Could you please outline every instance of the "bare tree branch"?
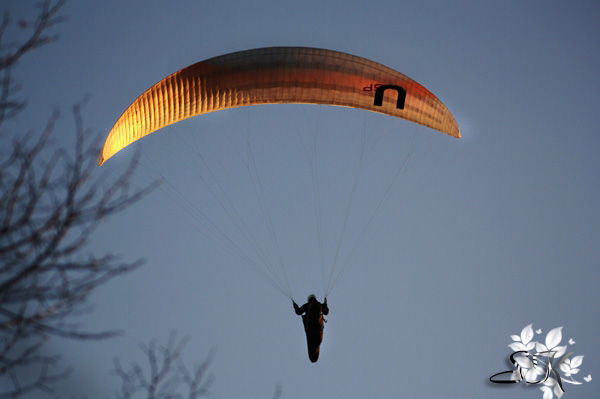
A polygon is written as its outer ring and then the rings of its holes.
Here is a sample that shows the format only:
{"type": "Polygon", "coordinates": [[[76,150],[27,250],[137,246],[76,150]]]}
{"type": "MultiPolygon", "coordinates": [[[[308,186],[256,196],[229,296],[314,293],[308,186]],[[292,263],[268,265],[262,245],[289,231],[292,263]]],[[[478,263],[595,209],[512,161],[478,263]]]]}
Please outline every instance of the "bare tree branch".
{"type": "Polygon", "coordinates": [[[148,361],[147,370],[135,362],[129,369],[124,369],[119,359],[114,360],[115,369],[113,373],[121,379],[121,390],[115,393],[115,398],[120,399],[146,398],[151,399],[196,399],[208,394],[208,389],[213,379],[207,372],[215,351],[211,351],[207,357],[201,364],[188,368],[181,357],[182,352],[188,340],[186,338],[178,339],[176,333],[172,333],[166,346],[158,345],[154,339],[147,345],[143,344],[139,346],[146,356],[148,361]]]}
{"type": "MultiPolygon", "coordinates": [[[[51,338],[85,340],[110,338],[118,331],[87,331],[76,324],[77,316],[90,311],[89,297],[96,289],[114,278],[134,270],[141,265],[140,261],[127,262],[112,254],[96,255],[88,251],[88,244],[100,221],[116,214],[135,203],[153,187],[137,190],[128,186],[137,158],[121,174],[109,180],[97,175],[96,161],[100,143],[85,129],[80,106],[73,107],[72,112],[75,128],[73,149],[52,145],[51,138],[61,114],[58,109],[53,110],[42,133],[10,134],[3,130],[6,120],[18,114],[25,107],[25,101],[15,98],[16,87],[12,74],[19,60],[33,51],[56,40],[57,36],[48,30],[65,19],[59,15],[65,0],[44,0],[36,17],[31,23],[20,19],[17,24],[24,36],[20,41],[6,44],[7,33],[13,25],[8,12],[0,21],[0,138],[5,140],[0,147],[0,398],[18,398],[31,393],[53,395],[56,384],[66,378],[70,370],[60,364],[59,356],[48,352],[47,344],[51,338]]],[[[210,352],[204,361],[192,367],[186,366],[181,356],[187,341],[172,334],[165,347],[157,344],[155,340],[141,347],[149,361],[146,367],[135,364],[125,369],[117,359],[114,372],[121,380],[121,390],[114,395],[118,398],[195,399],[207,395],[213,377],[207,373],[214,353],[210,352]]],[[[281,397],[281,388],[277,385],[273,398],[281,397]]]]}
{"type": "Polygon", "coordinates": [[[40,349],[49,336],[76,339],[101,339],[115,336],[116,331],[91,332],[83,330],[74,323],[74,317],[89,310],[88,297],[97,288],[112,279],[140,267],[141,261],[124,262],[112,254],[97,256],[84,252],[93,233],[102,219],[115,214],[144,196],[145,190],[131,190],[127,182],[136,161],[111,183],[100,177],[93,177],[96,170],[95,158],[99,150],[98,141],[90,141],[82,123],[79,106],[73,108],[76,138],[74,151],[51,147],[48,140],[59,116],[58,110],[52,114],[45,130],[36,138],[29,134],[14,140],[12,152],[0,165],[0,381],[9,378],[14,388],[8,393],[0,391],[0,396],[14,397],[33,389],[49,392],[51,383],[64,375],[63,371],[55,371],[56,359],[40,356],[40,349]],[[39,369],[38,378],[26,384],[18,377],[31,367],[39,369]]]}
{"type": "Polygon", "coordinates": [[[42,3],[38,16],[32,24],[19,20],[19,27],[31,30],[21,42],[7,45],[4,40],[11,23],[8,12],[0,23],[0,138],[5,140],[0,150],[0,397],[16,398],[32,391],[51,394],[53,385],[66,376],[68,370],[59,365],[58,358],[43,349],[51,336],[72,339],[101,339],[114,336],[118,331],[86,331],[76,324],[77,316],[90,311],[89,296],[97,288],[114,278],[140,267],[141,261],[126,262],[111,254],[94,255],[86,248],[100,221],[121,211],[141,198],[147,190],[132,190],[128,183],[135,161],[119,176],[110,180],[97,175],[96,160],[100,147],[84,126],[80,106],[73,107],[72,114],[75,126],[74,147],[68,148],[52,145],[50,139],[60,115],[58,108],[52,112],[44,129],[40,134],[7,134],[2,128],[5,120],[22,110],[25,102],[14,99],[14,84],[11,71],[23,56],[55,40],[57,36],[49,33],[49,29],[64,19],[57,14],[65,2],[47,0],[42,3]],[[9,137],[13,137],[12,146],[6,145],[9,137]]]}
{"type": "MultiPolygon", "coordinates": [[[[45,0],[41,5],[40,11],[36,19],[31,25],[32,28],[26,38],[15,44],[11,45],[7,45],[3,40],[8,29],[11,24],[10,14],[6,12],[0,24],[0,73],[2,76],[0,78],[0,126],[8,118],[12,117],[26,106],[24,101],[12,99],[14,88],[12,84],[11,71],[16,64],[23,56],[40,47],[49,44],[57,39],[57,35],[48,33],[48,29],[63,21],[64,17],[57,15],[65,2],[64,0],[59,0],[54,3],[50,0],[45,0]]],[[[27,28],[29,24],[24,21],[20,21],[19,25],[23,29],[27,28]]]]}

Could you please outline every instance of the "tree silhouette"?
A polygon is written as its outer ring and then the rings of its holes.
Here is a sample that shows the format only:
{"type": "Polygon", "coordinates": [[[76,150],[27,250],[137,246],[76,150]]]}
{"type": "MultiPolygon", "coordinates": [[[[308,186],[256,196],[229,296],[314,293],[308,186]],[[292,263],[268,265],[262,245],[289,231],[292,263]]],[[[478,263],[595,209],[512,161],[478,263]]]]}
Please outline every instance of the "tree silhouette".
{"type": "Polygon", "coordinates": [[[142,397],[158,399],[196,399],[207,394],[212,378],[207,372],[213,356],[213,352],[201,363],[189,369],[181,358],[181,354],[187,342],[186,338],[178,339],[176,334],[172,333],[166,345],[159,345],[154,339],[147,345],[139,345],[147,358],[149,367],[144,367],[136,363],[132,364],[128,369],[123,368],[119,359],[115,359],[114,363],[115,367],[114,372],[121,380],[121,389],[114,395],[120,399],[133,399],[137,397],[142,397]]]}
{"type": "MultiPolygon", "coordinates": [[[[172,332],[166,345],[161,345],[152,339],[149,344],[141,344],[140,348],[144,353],[148,361],[147,364],[141,365],[137,363],[131,364],[129,368],[124,368],[118,358],[114,360],[114,374],[121,379],[121,389],[114,394],[115,399],[134,399],[138,398],[157,399],[197,399],[210,393],[209,388],[214,377],[207,372],[214,355],[213,349],[202,362],[190,368],[185,363],[181,357],[187,343],[187,338],[178,339],[176,333],[172,332]]],[[[279,399],[282,395],[281,385],[276,385],[272,399],[279,399]]]]}
{"type": "MultiPolygon", "coordinates": [[[[65,1],[44,0],[34,21],[18,20],[15,25],[7,12],[0,23],[0,398],[17,398],[30,394],[53,395],[55,386],[69,375],[69,369],[60,363],[59,355],[52,353],[47,344],[51,338],[78,340],[99,340],[114,336],[118,331],[86,331],[79,326],[77,317],[92,310],[87,299],[94,290],[118,276],[132,271],[141,265],[141,261],[127,262],[112,254],[94,255],[87,246],[100,221],[131,206],[152,188],[131,189],[128,183],[137,161],[135,157],[121,175],[111,178],[100,175],[96,163],[101,144],[84,125],[81,104],[74,106],[71,112],[74,124],[74,142],[71,148],[54,144],[51,138],[61,114],[57,108],[52,111],[43,130],[37,133],[8,132],[6,121],[17,117],[27,103],[16,96],[18,87],[10,74],[21,59],[32,51],[55,41],[58,37],[50,30],[65,19],[58,14],[65,1]],[[17,26],[23,38],[13,43],[6,40],[8,29],[17,26]]],[[[188,339],[180,339],[173,333],[165,346],[154,341],[140,346],[147,359],[147,364],[124,367],[118,358],[114,363],[114,373],[121,381],[120,389],[114,393],[117,399],[132,399],[142,397],[153,399],[196,399],[207,394],[212,378],[207,372],[213,356],[213,351],[199,364],[189,368],[180,357],[188,339]]],[[[272,399],[281,397],[281,388],[277,385],[272,399]]]]}
{"type": "Polygon", "coordinates": [[[52,385],[66,376],[69,371],[59,364],[57,355],[48,355],[44,347],[50,337],[83,340],[108,338],[114,335],[116,331],[85,331],[75,323],[77,316],[89,311],[88,297],[97,288],[114,278],[137,268],[142,262],[124,262],[112,254],[95,255],[86,250],[90,237],[102,219],[118,213],[138,200],[147,190],[131,190],[128,183],[134,162],[118,177],[111,179],[96,175],[96,160],[99,149],[99,140],[90,139],[90,133],[83,125],[80,105],[73,107],[72,112],[75,128],[73,149],[52,145],[51,137],[60,114],[57,109],[52,112],[43,131],[36,133],[6,132],[6,120],[16,117],[26,104],[15,96],[16,86],[10,74],[20,59],[32,51],[57,39],[48,31],[63,19],[58,14],[64,2],[47,1],[42,4],[36,19],[31,23],[21,20],[16,24],[27,35],[20,42],[12,44],[4,41],[7,30],[13,25],[7,12],[0,26],[0,180],[0,397],[18,397],[30,391],[52,392],[52,385]]]}

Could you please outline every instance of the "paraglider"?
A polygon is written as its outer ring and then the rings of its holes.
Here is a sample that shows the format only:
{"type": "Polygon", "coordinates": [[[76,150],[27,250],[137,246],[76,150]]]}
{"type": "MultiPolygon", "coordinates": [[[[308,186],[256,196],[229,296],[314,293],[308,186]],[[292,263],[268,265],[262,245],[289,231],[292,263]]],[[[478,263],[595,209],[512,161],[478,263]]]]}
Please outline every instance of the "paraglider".
{"type": "MultiPolygon", "coordinates": [[[[140,95],[120,116],[108,134],[98,159],[99,166],[124,148],[143,137],[167,126],[198,115],[236,107],[266,104],[316,104],[356,108],[401,118],[436,130],[456,138],[460,137],[459,127],[451,113],[438,98],[420,84],[403,74],[376,62],[345,53],[323,49],[300,47],[271,47],[242,51],[215,57],[189,66],[166,77],[140,95]]],[[[317,362],[323,337],[324,317],[329,311],[326,299],[330,289],[328,284],[324,294],[325,301],[321,303],[312,295],[302,307],[293,302],[296,313],[302,315],[306,334],[310,362],[317,362]]],[[[276,287],[292,300],[291,289],[276,287]]]]}
{"type": "Polygon", "coordinates": [[[293,301],[293,306],[297,315],[302,315],[303,322],[307,340],[308,355],[311,362],[315,363],[318,360],[320,352],[320,346],[323,340],[324,326],[325,319],[324,321],[323,315],[328,315],[329,311],[327,303],[327,298],[325,298],[323,303],[321,303],[317,300],[315,295],[310,295],[307,299],[307,303],[306,303],[300,307],[293,301]]]}
{"type": "Polygon", "coordinates": [[[109,132],[98,160],[99,165],[133,142],[166,126],[197,115],[229,108],[252,105],[284,103],[304,103],[343,106],[363,109],[402,118],[434,129],[454,137],[460,137],[459,127],[452,115],[439,99],[420,84],[401,73],[370,60],[340,52],[322,49],[299,47],[272,47],[242,51],[217,57],[191,65],[163,79],[141,95],[128,107],[109,132]]]}

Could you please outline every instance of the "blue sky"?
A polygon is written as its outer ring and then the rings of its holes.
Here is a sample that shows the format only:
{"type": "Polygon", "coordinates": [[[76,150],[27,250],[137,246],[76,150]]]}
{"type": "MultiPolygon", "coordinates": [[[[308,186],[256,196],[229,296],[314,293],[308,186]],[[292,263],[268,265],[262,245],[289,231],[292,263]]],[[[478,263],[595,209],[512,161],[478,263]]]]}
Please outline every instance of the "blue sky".
{"type": "MultiPolygon", "coordinates": [[[[89,250],[121,253],[124,259],[146,258],[144,267],[102,288],[91,298],[97,309],[83,320],[85,328],[117,328],[126,331],[122,337],[98,343],[55,343],[65,361],[77,366],[63,391],[74,396],[109,397],[119,384],[109,373],[113,359],[144,361],[137,345],[154,337],[165,342],[173,329],[190,339],[184,359],[198,363],[214,348],[212,397],[270,397],[279,383],[285,398],[328,397],[361,398],[469,398],[542,397],[537,387],[491,386],[486,378],[505,369],[511,336],[530,323],[544,335],[554,327],[563,326],[563,343],[571,337],[577,342],[568,349],[586,356],[578,379],[599,369],[598,335],[600,233],[598,105],[600,58],[600,4],[589,1],[484,2],[480,1],[257,1],[106,1],[98,2],[69,1],[62,10],[69,19],[55,28],[60,40],[24,58],[15,74],[29,107],[14,122],[22,130],[41,129],[56,104],[64,111],[54,139],[68,146],[73,140],[69,107],[89,95],[84,114],[86,125],[99,134],[108,132],[119,115],[139,94],[167,75],[192,63],[233,51],[272,46],[310,46],[342,51],[374,60],[412,77],[439,97],[456,117],[463,136],[459,141],[403,120],[334,107],[286,106],[251,107],[198,117],[158,132],[139,143],[143,161],[134,183],[142,184],[162,174],[241,245],[246,245],[212,202],[197,173],[180,161],[190,142],[200,147],[259,239],[269,243],[251,192],[230,139],[239,144],[250,138],[297,303],[313,292],[321,299],[323,293],[310,184],[311,174],[301,141],[310,131],[319,131],[324,224],[331,233],[324,241],[328,260],[334,255],[361,136],[374,143],[348,227],[348,235],[360,231],[394,173],[409,154],[416,158],[398,184],[354,262],[336,284],[328,299],[331,309],[319,363],[308,362],[301,322],[288,300],[247,266],[200,233],[204,226],[183,209],[168,185],[102,226],[89,250]]],[[[594,397],[594,381],[579,386],[567,385],[567,397],[594,397]]],[[[117,173],[133,154],[135,149],[124,151],[99,172],[117,173]]],[[[0,7],[21,16],[33,2],[9,0],[0,7]]]]}

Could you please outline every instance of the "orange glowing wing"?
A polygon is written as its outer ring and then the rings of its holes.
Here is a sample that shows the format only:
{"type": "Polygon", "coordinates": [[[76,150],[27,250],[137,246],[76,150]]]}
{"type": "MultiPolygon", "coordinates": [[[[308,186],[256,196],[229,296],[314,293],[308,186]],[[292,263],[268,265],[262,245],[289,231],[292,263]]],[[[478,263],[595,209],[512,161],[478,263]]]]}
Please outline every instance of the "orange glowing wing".
{"type": "Polygon", "coordinates": [[[460,137],[459,128],[453,116],[439,99],[417,82],[394,70],[367,59],[331,50],[299,47],[273,47],[248,50],[220,56],[194,64],[167,77],[153,86],[136,99],[124,112],[108,134],[98,161],[101,165],[118,151],[144,136],[169,125],[190,117],[223,109],[251,105],[285,103],[309,103],[353,107],[386,114],[424,125],[455,137],[460,137]]]}

